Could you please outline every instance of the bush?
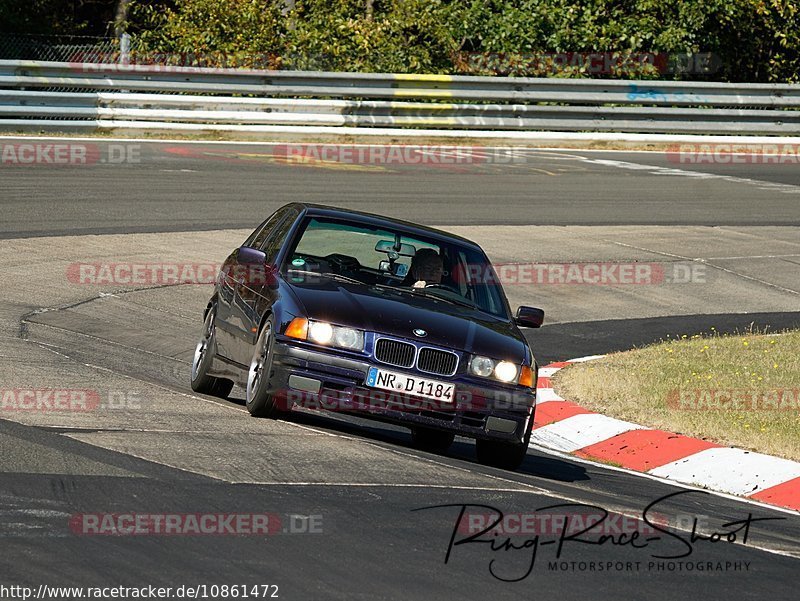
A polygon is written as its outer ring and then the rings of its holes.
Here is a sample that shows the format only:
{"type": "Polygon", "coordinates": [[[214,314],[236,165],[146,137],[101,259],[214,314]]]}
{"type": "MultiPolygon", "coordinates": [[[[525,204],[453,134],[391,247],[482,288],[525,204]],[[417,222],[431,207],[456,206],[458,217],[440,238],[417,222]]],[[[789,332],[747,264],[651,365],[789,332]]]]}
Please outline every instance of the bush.
{"type": "Polygon", "coordinates": [[[425,73],[506,74],[520,76],[705,78],[732,81],[797,81],[800,70],[800,31],[795,0],[372,0],[212,0],[163,0],[155,3],[137,0],[132,7],[131,27],[143,49],[160,52],[220,54],[230,64],[296,69],[425,73]],[[702,72],[668,68],[678,58],[699,54],[712,69],[702,72]],[[609,68],[597,70],[589,62],[591,52],[615,57],[609,68]]]}
{"type": "Polygon", "coordinates": [[[291,25],[286,37],[285,68],[351,71],[402,72],[428,73],[446,71],[452,66],[453,43],[442,16],[447,7],[438,1],[416,0],[378,4],[372,14],[366,13],[364,0],[298,0],[294,11],[288,15],[291,25]]]}
{"type": "Polygon", "coordinates": [[[138,52],[147,59],[168,56],[171,63],[188,66],[251,67],[276,67],[284,50],[285,19],[281,12],[282,2],[257,0],[178,0],[174,3],[134,2],[130,8],[131,20],[130,28],[135,35],[136,43],[133,56],[138,52]]]}

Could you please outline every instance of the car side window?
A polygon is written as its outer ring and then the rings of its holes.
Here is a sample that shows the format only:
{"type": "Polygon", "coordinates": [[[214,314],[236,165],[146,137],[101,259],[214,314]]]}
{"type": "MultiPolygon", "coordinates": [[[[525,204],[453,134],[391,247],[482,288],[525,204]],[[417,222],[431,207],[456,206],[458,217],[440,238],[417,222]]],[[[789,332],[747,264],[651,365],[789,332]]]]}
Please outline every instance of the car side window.
{"type": "Polygon", "coordinates": [[[279,209],[274,213],[255,230],[245,242],[243,246],[260,249],[272,231],[281,221],[291,209],[287,207],[279,209]]]}
{"type": "Polygon", "coordinates": [[[289,232],[294,224],[298,215],[297,211],[291,210],[283,215],[284,219],[281,223],[271,229],[270,235],[266,237],[258,248],[266,254],[266,261],[273,263],[283,245],[289,232]]]}

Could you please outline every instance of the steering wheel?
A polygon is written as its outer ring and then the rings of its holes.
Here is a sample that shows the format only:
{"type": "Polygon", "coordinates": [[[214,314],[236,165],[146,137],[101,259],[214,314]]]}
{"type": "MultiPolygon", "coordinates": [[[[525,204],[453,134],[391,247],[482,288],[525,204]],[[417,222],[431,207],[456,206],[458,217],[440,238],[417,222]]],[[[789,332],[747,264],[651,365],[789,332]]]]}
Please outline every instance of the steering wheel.
{"type": "Polygon", "coordinates": [[[453,286],[447,284],[437,283],[426,284],[425,288],[437,288],[452,292],[460,296],[462,296],[461,292],[453,286]]]}

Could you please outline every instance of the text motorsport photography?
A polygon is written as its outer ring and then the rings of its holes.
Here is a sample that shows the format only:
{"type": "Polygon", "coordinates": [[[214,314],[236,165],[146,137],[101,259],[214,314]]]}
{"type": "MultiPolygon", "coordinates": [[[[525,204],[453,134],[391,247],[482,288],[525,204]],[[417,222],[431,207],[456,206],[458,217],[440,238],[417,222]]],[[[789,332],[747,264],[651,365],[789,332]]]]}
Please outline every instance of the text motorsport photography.
{"type": "Polygon", "coordinates": [[[538,564],[545,565],[548,571],[611,572],[710,572],[749,571],[751,562],[722,560],[713,558],[715,546],[720,543],[747,545],[751,532],[764,522],[787,519],[780,517],[755,517],[751,511],[736,519],[720,519],[701,514],[665,514],[662,505],[681,495],[709,495],[705,492],[688,490],[669,494],[650,503],[636,517],[617,514],[601,507],[578,503],[553,504],[525,513],[505,514],[496,507],[478,504],[446,504],[416,508],[411,511],[448,511],[456,516],[444,554],[444,564],[455,563],[456,555],[466,554],[471,562],[482,561],[491,576],[503,582],[518,582],[531,576],[538,564]],[[596,547],[597,559],[573,561],[569,557],[571,549],[596,547]],[[615,553],[624,557],[613,558],[615,553]]]}

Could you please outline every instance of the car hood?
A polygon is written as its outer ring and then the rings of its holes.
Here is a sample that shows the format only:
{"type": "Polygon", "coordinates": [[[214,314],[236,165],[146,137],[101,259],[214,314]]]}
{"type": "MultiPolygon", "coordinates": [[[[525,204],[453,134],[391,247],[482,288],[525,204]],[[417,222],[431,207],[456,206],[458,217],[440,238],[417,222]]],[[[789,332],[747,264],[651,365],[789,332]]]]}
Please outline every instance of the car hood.
{"type": "Polygon", "coordinates": [[[326,278],[319,278],[315,281],[286,282],[303,306],[309,318],[413,340],[439,346],[521,363],[530,359],[527,343],[516,325],[475,310],[446,302],[384,288],[344,283],[326,278]],[[421,339],[413,334],[414,329],[424,329],[428,334],[421,339]]]}

